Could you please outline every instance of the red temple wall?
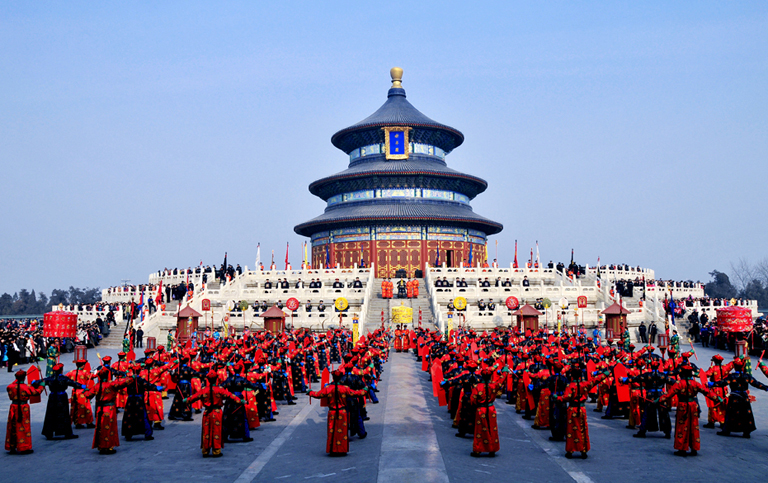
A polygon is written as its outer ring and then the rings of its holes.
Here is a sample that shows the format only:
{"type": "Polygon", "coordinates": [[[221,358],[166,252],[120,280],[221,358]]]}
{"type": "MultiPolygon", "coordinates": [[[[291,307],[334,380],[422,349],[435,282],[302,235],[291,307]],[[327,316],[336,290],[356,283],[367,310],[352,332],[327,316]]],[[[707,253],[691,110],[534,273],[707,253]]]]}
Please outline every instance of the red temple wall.
{"type": "MultiPolygon", "coordinates": [[[[376,266],[376,278],[394,277],[396,270],[405,269],[409,277],[413,277],[416,270],[424,270],[425,264],[434,265],[438,246],[440,253],[440,264],[451,262],[448,266],[457,267],[464,261],[468,263],[470,248],[472,244],[473,264],[486,262],[485,245],[456,241],[418,240],[378,240],[370,241],[333,243],[328,246],[328,253],[331,267],[338,264],[343,268],[349,268],[360,263],[362,253],[367,266],[373,261],[376,266]]],[[[312,267],[321,267],[325,265],[326,257],[326,245],[312,246],[312,267]]]]}

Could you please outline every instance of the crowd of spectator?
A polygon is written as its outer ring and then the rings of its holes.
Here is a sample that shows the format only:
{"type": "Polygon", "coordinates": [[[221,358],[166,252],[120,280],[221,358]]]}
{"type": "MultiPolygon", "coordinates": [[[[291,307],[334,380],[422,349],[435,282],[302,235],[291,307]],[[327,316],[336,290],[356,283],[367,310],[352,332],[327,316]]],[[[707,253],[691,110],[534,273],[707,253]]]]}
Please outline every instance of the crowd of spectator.
{"type": "Polygon", "coordinates": [[[39,357],[43,357],[47,349],[48,340],[43,335],[41,324],[35,319],[8,319],[0,321],[0,367],[8,367],[8,372],[12,372],[14,364],[23,364],[39,357]]]}
{"type": "Polygon", "coordinates": [[[76,345],[83,345],[90,348],[98,346],[104,336],[109,335],[109,328],[105,321],[99,317],[95,322],[81,322],[77,324],[76,336],[72,338],[52,338],[44,337],[44,321],[36,319],[6,319],[0,320],[0,367],[6,367],[10,373],[15,364],[25,364],[44,357],[50,345],[58,345],[61,352],[73,352],[76,345]]]}
{"type": "Polygon", "coordinates": [[[690,308],[695,306],[698,301],[700,306],[706,306],[723,307],[732,305],[743,306],[747,305],[750,301],[742,298],[735,299],[715,298],[706,296],[702,297],[696,297],[690,296],[683,299],[683,301],[685,306],[690,308]]]}
{"type": "MultiPolygon", "coordinates": [[[[242,267],[238,264],[234,267],[230,264],[225,265],[223,264],[217,269],[213,266],[208,265],[204,267],[202,264],[194,269],[190,267],[186,269],[181,269],[177,268],[171,269],[166,268],[157,272],[157,276],[162,278],[177,275],[202,275],[202,279],[203,283],[207,283],[209,279],[214,278],[217,280],[231,279],[238,275],[242,275],[242,267]]],[[[263,264],[260,268],[263,270],[263,264]]]]}
{"type": "MultiPolygon", "coordinates": [[[[705,285],[700,282],[686,281],[658,280],[652,279],[647,279],[645,282],[647,286],[652,287],[656,286],[662,288],[699,288],[704,289],[705,285]]],[[[638,279],[636,279],[635,283],[638,284],[638,279]]],[[[642,280],[639,280],[639,283],[642,283],[642,280]]]]}
{"type": "MultiPolygon", "coordinates": [[[[155,284],[135,285],[126,285],[115,287],[111,287],[107,289],[107,296],[125,293],[129,294],[134,303],[138,303],[142,300],[141,295],[146,295],[142,302],[146,303],[150,314],[157,310],[159,304],[166,304],[172,301],[181,301],[188,293],[194,292],[195,284],[192,281],[188,282],[182,282],[175,284],[165,284],[161,287],[155,284]]],[[[108,304],[111,306],[130,307],[130,302],[126,302],[116,303],[115,302],[108,304]]]]}

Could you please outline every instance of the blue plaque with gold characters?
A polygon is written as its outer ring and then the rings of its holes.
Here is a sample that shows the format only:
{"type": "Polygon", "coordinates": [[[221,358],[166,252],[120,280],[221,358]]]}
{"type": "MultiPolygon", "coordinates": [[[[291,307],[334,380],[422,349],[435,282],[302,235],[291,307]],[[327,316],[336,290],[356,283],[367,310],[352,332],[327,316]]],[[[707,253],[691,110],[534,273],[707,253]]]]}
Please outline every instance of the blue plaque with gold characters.
{"type": "Polygon", "coordinates": [[[405,154],[405,149],[404,140],[405,136],[403,132],[399,131],[389,131],[389,154],[400,155],[405,154]]]}
{"type": "Polygon", "coordinates": [[[412,128],[406,127],[385,127],[385,156],[387,160],[407,159],[409,155],[409,130],[412,128]]]}

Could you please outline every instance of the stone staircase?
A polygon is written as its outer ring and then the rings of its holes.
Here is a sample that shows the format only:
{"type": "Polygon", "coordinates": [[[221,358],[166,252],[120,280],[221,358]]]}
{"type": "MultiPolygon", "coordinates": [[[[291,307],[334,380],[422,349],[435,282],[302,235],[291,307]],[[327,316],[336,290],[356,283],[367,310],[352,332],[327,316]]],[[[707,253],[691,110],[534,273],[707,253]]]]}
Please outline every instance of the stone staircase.
{"type": "Polygon", "coordinates": [[[366,321],[366,330],[371,331],[375,330],[381,326],[381,318],[382,310],[384,313],[384,322],[385,326],[389,324],[391,315],[390,310],[392,300],[382,298],[380,288],[382,279],[375,279],[376,287],[374,289],[368,302],[369,303],[366,321]]]}
{"type": "Polygon", "coordinates": [[[118,326],[111,327],[109,335],[103,337],[99,347],[122,348],[123,335],[125,328],[125,324],[118,324],[118,326]]]}
{"type": "Polygon", "coordinates": [[[431,306],[430,294],[425,289],[425,279],[419,279],[419,297],[412,299],[397,299],[399,298],[385,299],[381,297],[381,282],[385,279],[377,278],[375,281],[375,288],[369,302],[368,315],[366,321],[366,328],[370,331],[381,326],[381,317],[382,309],[384,312],[384,323],[387,327],[391,322],[391,308],[402,305],[413,309],[413,322],[416,327],[418,323],[419,308],[422,312],[422,327],[434,328],[435,324],[435,318],[431,306]]]}
{"type": "MultiPolygon", "coordinates": [[[[116,348],[122,348],[123,336],[127,320],[119,324],[115,327],[111,327],[109,335],[105,337],[103,337],[100,345],[105,347],[116,348]]],[[[174,314],[178,312],[179,302],[177,301],[172,301],[166,305],[166,313],[174,314]]],[[[152,317],[159,315],[158,311],[154,311],[152,317]]],[[[145,344],[148,336],[145,332],[144,337],[145,344]]],[[[145,324],[148,318],[152,316],[149,315],[145,316],[145,324]]],[[[138,323],[138,317],[135,322],[138,323]]]]}
{"type": "Polygon", "coordinates": [[[420,293],[418,298],[409,300],[406,303],[410,302],[410,305],[413,309],[414,324],[418,325],[419,310],[421,309],[422,313],[422,327],[434,329],[436,327],[434,314],[433,313],[430,299],[428,293],[423,293],[420,288],[420,293]]]}

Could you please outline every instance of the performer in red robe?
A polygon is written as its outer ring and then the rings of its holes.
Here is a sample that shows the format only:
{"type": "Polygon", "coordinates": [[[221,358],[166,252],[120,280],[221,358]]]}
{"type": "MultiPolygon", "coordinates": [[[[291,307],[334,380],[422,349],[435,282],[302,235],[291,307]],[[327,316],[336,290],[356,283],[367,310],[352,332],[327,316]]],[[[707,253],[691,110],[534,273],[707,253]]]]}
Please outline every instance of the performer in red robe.
{"type": "MultiPolygon", "coordinates": [[[[632,381],[630,391],[629,414],[629,421],[626,427],[628,429],[634,429],[642,424],[642,412],[641,403],[644,397],[644,393],[640,383],[632,381]]],[[[645,363],[640,359],[637,363],[637,367],[630,367],[627,374],[629,378],[638,377],[641,373],[641,369],[645,363]]]]}
{"type": "Polygon", "coordinates": [[[585,405],[590,389],[611,374],[607,369],[600,377],[594,377],[592,381],[582,381],[584,366],[578,364],[571,367],[570,373],[572,381],[565,390],[562,396],[558,396],[557,399],[569,403],[567,411],[566,448],[565,458],[572,458],[575,451],[581,452],[581,459],[587,459],[587,452],[591,449],[585,405]]]}
{"type": "MultiPolygon", "coordinates": [[[[255,390],[249,386],[244,387],[243,397],[245,404],[244,408],[250,431],[256,429],[260,426],[260,420],[258,408],[258,399],[257,397],[261,391],[255,390]]],[[[251,372],[252,362],[247,359],[243,361],[244,369],[243,373],[248,382],[258,387],[258,382],[255,382],[256,376],[251,372]]]]}
{"type": "MultiPolygon", "coordinates": [[[[127,354],[124,352],[118,352],[118,361],[111,366],[114,369],[123,373],[129,373],[131,370],[132,363],[126,359],[127,354]]],[[[119,391],[117,397],[116,402],[116,406],[118,409],[124,409],[126,405],[127,399],[127,389],[124,388],[119,391]]]]}
{"type": "Polygon", "coordinates": [[[693,380],[693,367],[687,364],[680,367],[680,381],[673,385],[671,389],[658,400],[663,403],[671,400],[674,396],[678,396],[675,423],[674,447],[677,451],[673,454],[679,456],[696,456],[700,448],[699,421],[698,415],[699,409],[697,398],[698,393],[704,394],[709,398],[720,403],[722,399],[697,381],[693,380]],[[689,447],[691,451],[687,453],[689,447]]]}
{"type": "MultiPolygon", "coordinates": [[[[161,392],[153,391],[147,391],[145,394],[145,401],[147,412],[147,416],[150,423],[153,423],[153,430],[164,430],[162,423],[164,419],[164,411],[161,392]]],[[[154,386],[162,386],[163,374],[175,367],[175,364],[162,365],[151,358],[145,359],[145,369],[141,371],[140,376],[154,386]]]]}
{"type": "Polygon", "coordinates": [[[211,371],[206,376],[208,383],[208,387],[184,400],[184,403],[193,403],[196,401],[201,400],[205,409],[203,416],[202,424],[201,445],[203,457],[218,457],[222,456],[221,449],[223,447],[222,432],[222,418],[223,414],[222,409],[225,399],[232,399],[235,403],[240,404],[241,400],[230,392],[225,389],[215,386],[218,376],[217,372],[211,371]]]}
{"type": "Polygon", "coordinates": [[[23,382],[26,376],[26,372],[22,370],[15,373],[16,380],[9,384],[6,388],[11,404],[9,408],[5,444],[5,450],[13,454],[28,454],[33,452],[32,447],[32,443],[30,421],[30,409],[28,401],[31,397],[39,395],[43,390],[42,386],[34,387],[23,382]]]}
{"type": "Polygon", "coordinates": [[[398,324],[395,331],[394,332],[394,348],[396,352],[401,352],[402,350],[402,343],[401,336],[402,332],[400,329],[401,326],[398,324]]]}
{"type": "Polygon", "coordinates": [[[472,390],[471,397],[472,404],[476,407],[473,446],[473,450],[471,456],[477,457],[484,452],[488,452],[490,457],[494,457],[496,452],[500,449],[497,420],[497,414],[494,404],[498,387],[497,384],[491,382],[491,378],[494,372],[492,368],[486,367],[481,372],[482,382],[476,384],[472,390]]]}
{"type": "Polygon", "coordinates": [[[550,371],[546,369],[534,374],[532,374],[531,377],[534,387],[540,387],[539,395],[534,420],[533,429],[548,429],[550,424],[550,402],[551,390],[545,385],[550,375],[550,371]]]}
{"type": "Polygon", "coordinates": [[[133,378],[122,378],[109,382],[110,370],[105,367],[98,371],[99,382],[84,393],[84,397],[91,398],[96,397],[96,426],[92,446],[99,449],[99,454],[106,455],[116,454],[115,447],[119,446],[119,434],[117,424],[117,414],[116,401],[119,390],[126,387],[133,382],[133,378]]]}
{"type": "MultiPolygon", "coordinates": [[[[717,382],[725,378],[728,374],[729,370],[722,366],[723,358],[719,353],[712,357],[712,365],[705,373],[709,382],[717,382]]],[[[725,420],[725,406],[722,404],[714,404],[708,407],[708,412],[707,423],[703,427],[712,429],[715,428],[715,423],[720,423],[721,428],[725,420]]],[[[712,388],[712,392],[721,398],[726,399],[728,389],[725,387],[712,388]]]]}
{"type": "MultiPolygon", "coordinates": [[[[212,363],[203,363],[199,361],[193,360],[190,364],[193,370],[202,374],[206,374],[208,369],[212,366],[212,363]]],[[[191,394],[195,394],[201,390],[202,390],[202,378],[193,376],[191,383],[191,394]]],[[[192,407],[197,415],[201,413],[203,408],[202,404],[199,400],[192,405],[192,407]]],[[[197,351],[193,350],[191,354],[193,358],[197,355],[197,351]]]]}
{"type": "Polygon", "coordinates": [[[70,401],[70,407],[71,419],[77,429],[90,428],[95,428],[93,414],[90,401],[85,395],[85,391],[93,386],[93,384],[91,372],[85,369],[86,360],[77,360],[75,363],[77,368],[67,373],[66,376],[77,383],[86,386],[86,389],[76,388],[73,389],[70,401]]]}
{"type": "Polygon", "coordinates": [[[347,454],[349,450],[347,404],[347,398],[355,396],[364,396],[366,392],[364,389],[354,390],[341,384],[340,381],[345,373],[343,369],[336,369],[333,373],[333,382],[327,385],[319,391],[310,391],[307,396],[318,399],[326,398],[328,403],[327,436],[326,452],[332,456],[343,456],[347,454]]]}

